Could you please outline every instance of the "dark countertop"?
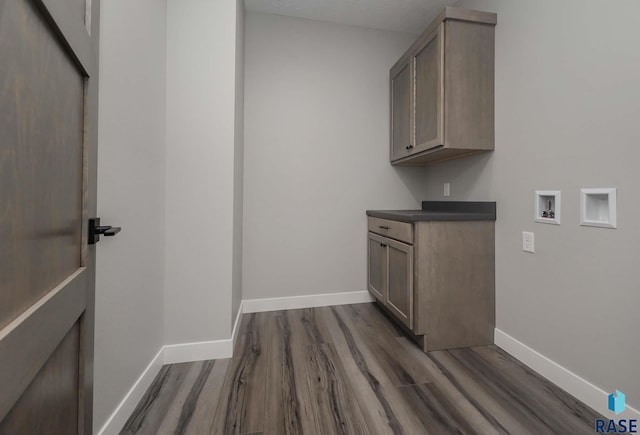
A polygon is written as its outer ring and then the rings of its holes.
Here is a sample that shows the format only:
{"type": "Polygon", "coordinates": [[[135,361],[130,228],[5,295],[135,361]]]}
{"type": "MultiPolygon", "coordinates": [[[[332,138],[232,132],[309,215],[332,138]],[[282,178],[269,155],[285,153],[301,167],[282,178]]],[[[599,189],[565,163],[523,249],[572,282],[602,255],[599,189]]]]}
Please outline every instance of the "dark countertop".
{"type": "Polygon", "coordinates": [[[422,201],[422,210],[367,210],[366,215],[374,217],[408,222],[423,221],[496,221],[496,202],[468,202],[446,201],[422,201]]]}

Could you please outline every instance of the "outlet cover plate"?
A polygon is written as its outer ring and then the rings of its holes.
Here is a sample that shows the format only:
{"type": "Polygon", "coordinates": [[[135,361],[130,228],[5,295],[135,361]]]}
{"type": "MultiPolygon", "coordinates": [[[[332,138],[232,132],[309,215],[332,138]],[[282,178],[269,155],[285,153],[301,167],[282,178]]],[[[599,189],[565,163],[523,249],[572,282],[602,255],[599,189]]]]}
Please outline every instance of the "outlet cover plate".
{"type": "Polygon", "coordinates": [[[534,232],[527,232],[523,231],[522,234],[522,250],[526,252],[533,253],[535,252],[534,236],[534,232]]]}

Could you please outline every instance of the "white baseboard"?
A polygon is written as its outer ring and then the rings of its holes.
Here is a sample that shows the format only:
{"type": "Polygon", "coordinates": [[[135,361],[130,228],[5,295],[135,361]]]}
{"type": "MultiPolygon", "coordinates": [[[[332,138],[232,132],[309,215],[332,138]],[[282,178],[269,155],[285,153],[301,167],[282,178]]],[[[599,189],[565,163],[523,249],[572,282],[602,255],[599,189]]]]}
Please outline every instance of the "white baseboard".
{"type": "Polygon", "coordinates": [[[328,306],[372,302],[373,298],[368,291],[360,291],[356,292],[339,293],[264,299],[242,300],[234,324],[231,337],[227,339],[211,341],[165,345],[153,359],[119,405],[99,431],[97,435],[105,435],[118,434],[159,371],[163,364],[170,364],[232,357],[233,350],[237,337],[243,313],[248,313],[328,306]]]}
{"type": "Polygon", "coordinates": [[[233,345],[232,339],[224,339],[222,340],[208,341],[187,343],[168,345],[164,347],[165,354],[164,359],[165,364],[174,364],[188,362],[200,361],[214,359],[231,358],[233,345]]]}
{"type": "Polygon", "coordinates": [[[372,302],[375,300],[368,291],[323,294],[302,296],[256,299],[244,300],[244,313],[252,313],[270,311],[318,307],[362,303],[372,302]]]}
{"type": "MultiPolygon", "coordinates": [[[[500,330],[495,328],[495,344],[514,357],[553,383],[606,417],[613,418],[612,414],[607,408],[607,402],[609,393],[601,389],[514,338],[500,330]]],[[[624,412],[614,418],[640,419],[640,411],[627,406],[624,412]]]]}
{"type": "Polygon", "coordinates": [[[231,358],[243,311],[244,300],[242,301],[239,308],[234,324],[231,338],[219,340],[169,345],[164,345],[164,364],[171,364],[216,359],[231,358]]]}
{"type": "Polygon", "coordinates": [[[99,431],[97,435],[107,435],[118,434],[124,426],[127,420],[134,410],[142,397],[150,386],[163,365],[163,358],[164,346],[158,352],[114,411],[99,431]]]}

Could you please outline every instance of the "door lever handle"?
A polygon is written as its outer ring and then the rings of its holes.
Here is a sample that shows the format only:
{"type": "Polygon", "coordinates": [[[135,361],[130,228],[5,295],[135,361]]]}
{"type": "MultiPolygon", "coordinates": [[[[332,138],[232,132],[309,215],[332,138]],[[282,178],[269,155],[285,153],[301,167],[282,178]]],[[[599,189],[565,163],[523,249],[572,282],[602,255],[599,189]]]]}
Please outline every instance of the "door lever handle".
{"type": "Polygon", "coordinates": [[[107,237],[115,235],[121,231],[121,227],[103,226],[97,226],[96,229],[96,234],[101,235],[107,236],[107,237]]]}
{"type": "Polygon", "coordinates": [[[123,229],[120,227],[115,227],[104,225],[100,225],[100,218],[89,218],[88,233],[88,244],[91,245],[96,244],[100,239],[100,235],[108,237],[114,236],[119,233],[123,229]]]}

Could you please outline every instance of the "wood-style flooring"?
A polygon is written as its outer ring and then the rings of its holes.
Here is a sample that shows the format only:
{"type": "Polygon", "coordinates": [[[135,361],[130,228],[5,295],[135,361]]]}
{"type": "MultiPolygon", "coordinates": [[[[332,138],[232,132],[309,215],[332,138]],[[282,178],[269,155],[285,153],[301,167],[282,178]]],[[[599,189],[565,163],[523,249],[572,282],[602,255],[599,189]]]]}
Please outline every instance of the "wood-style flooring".
{"type": "Polygon", "coordinates": [[[294,434],[518,434],[594,434],[594,419],[603,417],[494,346],[422,353],[373,303],[250,314],[244,314],[233,359],[168,365],[164,366],[124,427],[122,434],[264,434],[271,435],[294,434]]]}

